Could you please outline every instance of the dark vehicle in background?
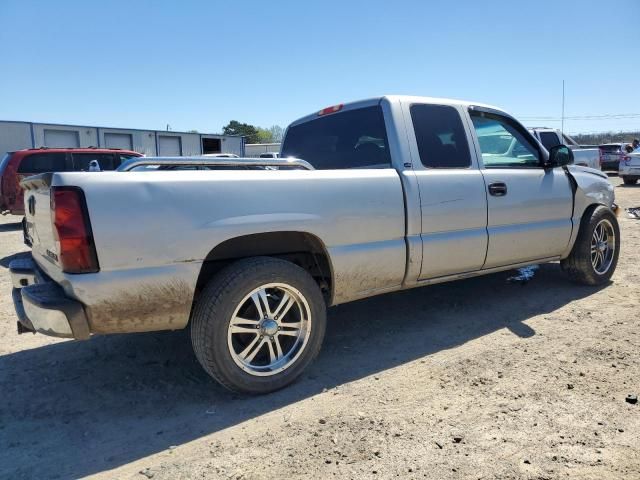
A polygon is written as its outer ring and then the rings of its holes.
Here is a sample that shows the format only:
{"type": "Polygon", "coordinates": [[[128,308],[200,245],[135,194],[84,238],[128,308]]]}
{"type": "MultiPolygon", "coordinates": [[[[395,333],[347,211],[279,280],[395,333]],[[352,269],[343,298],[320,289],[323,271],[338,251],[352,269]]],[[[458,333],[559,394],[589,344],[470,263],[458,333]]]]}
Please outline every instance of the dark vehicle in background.
{"type": "Polygon", "coordinates": [[[618,171],[620,162],[625,154],[625,147],[628,143],[610,143],[606,144],[599,145],[599,147],[602,153],[602,170],[609,170],[618,171]]]}
{"type": "Polygon", "coordinates": [[[24,215],[23,192],[19,182],[24,178],[33,175],[48,172],[84,171],[90,171],[90,165],[91,161],[97,161],[100,170],[116,170],[125,160],[143,155],[134,151],[103,148],[44,148],[26,149],[13,152],[7,152],[0,163],[0,210],[2,214],[24,215]]]}

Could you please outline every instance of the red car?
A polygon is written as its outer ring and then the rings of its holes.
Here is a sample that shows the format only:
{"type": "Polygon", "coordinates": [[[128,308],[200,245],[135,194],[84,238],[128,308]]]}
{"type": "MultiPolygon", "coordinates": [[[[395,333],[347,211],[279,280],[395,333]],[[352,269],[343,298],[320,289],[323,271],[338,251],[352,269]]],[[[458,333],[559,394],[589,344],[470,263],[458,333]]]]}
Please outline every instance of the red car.
{"type": "MultiPolygon", "coordinates": [[[[7,153],[0,163],[0,210],[2,214],[24,215],[23,192],[20,186],[20,181],[25,177],[46,172],[75,171],[89,171],[91,162],[96,160],[100,170],[114,170],[123,162],[133,157],[139,157],[143,155],[133,151],[104,148],[44,148],[26,149],[7,153]]],[[[94,163],[92,169],[96,168],[94,163]]]]}

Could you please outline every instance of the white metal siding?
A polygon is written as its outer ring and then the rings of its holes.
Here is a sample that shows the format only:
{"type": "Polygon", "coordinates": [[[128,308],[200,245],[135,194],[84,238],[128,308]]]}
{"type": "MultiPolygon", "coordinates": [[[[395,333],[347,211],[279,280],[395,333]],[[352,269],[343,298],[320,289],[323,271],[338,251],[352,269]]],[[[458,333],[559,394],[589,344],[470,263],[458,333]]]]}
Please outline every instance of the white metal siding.
{"type": "Polygon", "coordinates": [[[126,150],[130,150],[133,148],[133,144],[132,135],[128,133],[122,133],[104,132],[104,146],[108,148],[117,148],[126,150]]]}
{"type": "Polygon", "coordinates": [[[246,153],[243,149],[243,137],[233,137],[229,136],[227,137],[220,137],[222,140],[222,152],[227,153],[232,153],[242,157],[246,156],[246,153]]]}
{"type": "Polygon", "coordinates": [[[160,137],[173,137],[168,141],[172,145],[167,151],[174,155],[202,155],[202,138],[215,138],[221,140],[221,152],[244,156],[242,137],[208,134],[157,131],[54,124],[41,124],[26,122],[20,122],[0,121],[0,158],[7,151],[58,145],[87,147],[91,146],[100,147],[129,148],[148,156],[152,156],[160,154],[157,150],[160,144],[160,137]]]}
{"type": "Polygon", "coordinates": [[[182,155],[189,156],[194,156],[201,155],[202,151],[200,139],[200,134],[190,133],[180,135],[182,144],[182,155]]]}
{"type": "Polygon", "coordinates": [[[266,144],[245,144],[245,157],[259,157],[260,154],[265,153],[280,153],[280,143],[270,143],[266,144]]]}
{"type": "Polygon", "coordinates": [[[157,154],[156,147],[156,136],[155,132],[151,131],[138,131],[134,133],[134,150],[147,156],[153,156],[157,154]]]}
{"type": "Polygon", "coordinates": [[[161,156],[182,156],[181,140],[181,136],[158,135],[158,146],[159,152],[157,153],[161,156]]]}
{"type": "Polygon", "coordinates": [[[33,147],[31,136],[30,124],[17,122],[0,122],[0,158],[2,158],[6,152],[19,150],[33,147]]]}

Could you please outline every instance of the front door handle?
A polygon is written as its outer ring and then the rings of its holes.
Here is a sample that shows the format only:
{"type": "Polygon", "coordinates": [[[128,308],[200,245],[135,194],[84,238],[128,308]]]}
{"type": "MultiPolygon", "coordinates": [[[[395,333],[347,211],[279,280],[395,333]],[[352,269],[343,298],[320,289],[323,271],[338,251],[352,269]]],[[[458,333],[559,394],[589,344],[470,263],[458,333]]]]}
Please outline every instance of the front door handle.
{"type": "Polygon", "coordinates": [[[489,185],[488,188],[490,195],[499,197],[504,196],[507,194],[507,186],[505,183],[501,182],[496,182],[489,185]]]}

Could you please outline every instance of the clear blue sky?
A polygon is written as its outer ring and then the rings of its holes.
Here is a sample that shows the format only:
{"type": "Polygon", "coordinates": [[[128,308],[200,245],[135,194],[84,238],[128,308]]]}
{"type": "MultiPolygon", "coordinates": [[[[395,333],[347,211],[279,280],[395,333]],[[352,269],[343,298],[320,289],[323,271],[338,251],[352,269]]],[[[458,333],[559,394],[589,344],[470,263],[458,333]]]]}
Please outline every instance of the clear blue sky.
{"type": "MultiPolygon", "coordinates": [[[[520,118],[560,116],[562,79],[566,81],[566,116],[637,114],[635,118],[567,120],[564,127],[568,132],[640,129],[640,0],[528,1],[451,0],[445,1],[310,0],[286,1],[57,1],[0,0],[0,119],[163,129],[168,122],[174,130],[219,131],[231,118],[265,127],[275,124],[285,126],[296,118],[331,104],[384,94],[410,94],[468,99],[501,106],[520,118]]],[[[560,125],[552,120],[523,120],[528,125],[560,125]]]]}

